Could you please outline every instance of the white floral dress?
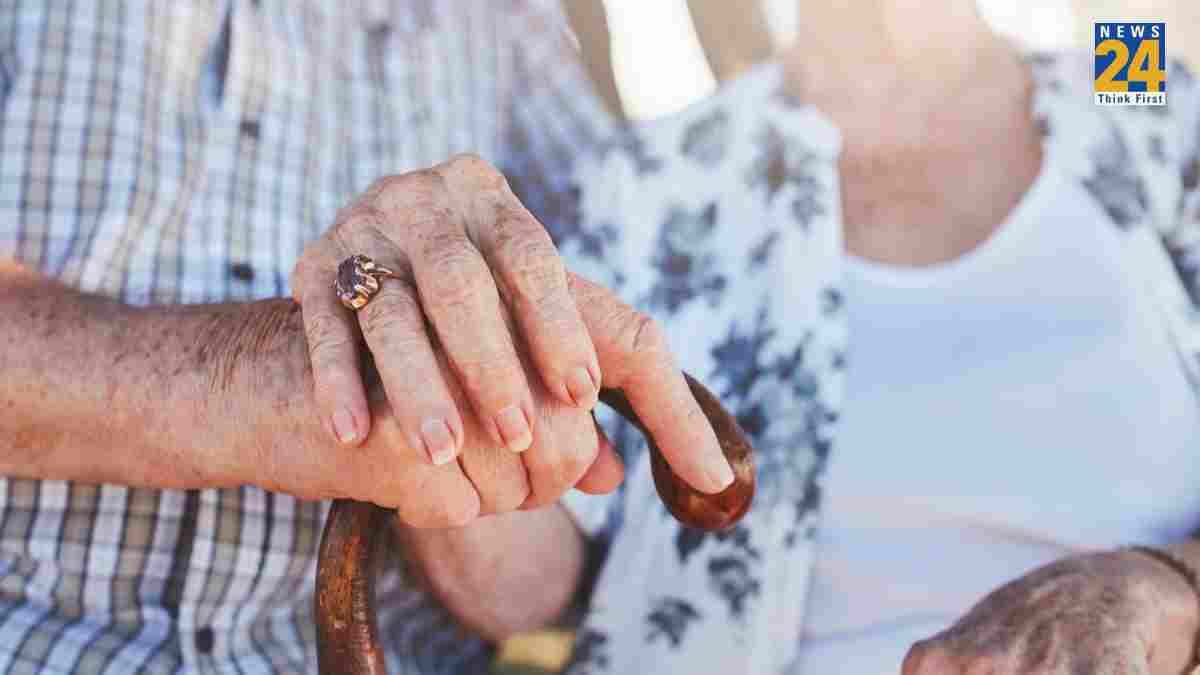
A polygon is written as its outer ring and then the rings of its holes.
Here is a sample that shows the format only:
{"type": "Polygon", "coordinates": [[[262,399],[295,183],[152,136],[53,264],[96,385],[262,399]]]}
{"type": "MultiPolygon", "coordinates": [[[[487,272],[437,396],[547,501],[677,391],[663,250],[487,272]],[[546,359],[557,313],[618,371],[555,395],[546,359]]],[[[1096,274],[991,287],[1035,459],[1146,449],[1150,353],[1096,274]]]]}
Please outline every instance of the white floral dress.
{"type": "MultiPolygon", "coordinates": [[[[783,94],[781,68],[766,64],[732,83],[713,98],[664,121],[633,129],[594,160],[579,163],[577,201],[546,210],[533,189],[525,196],[536,213],[540,208],[571,268],[611,287],[662,322],[683,367],[713,388],[755,440],[761,485],[754,507],[743,522],[728,532],[711,534],[682,529],[657,502],[640,436],[619,423],[611,435],[630,461],[629,478],[617,498],[568,497],[568,505],[607,552],[580,633],[571,673],[774,673],[793,661],[803,620],[818,519],[822,468],[836,444],[846,346],[841,275],[841,219],[837,168],[839,133],[818,111],[783,94]]],[[[1037,81],[1035,109],[1047,146],[1105,211],[1166,324],[1191,382],[1200,386],[1200,314],[1197,309],[1200,256],[1200,92],[1186,69],[1169,71],[1170,105],[1162,108],[1101,108],[1091,103],[1091,60],[1037,54],[1029,59],[1037,81]]]]}

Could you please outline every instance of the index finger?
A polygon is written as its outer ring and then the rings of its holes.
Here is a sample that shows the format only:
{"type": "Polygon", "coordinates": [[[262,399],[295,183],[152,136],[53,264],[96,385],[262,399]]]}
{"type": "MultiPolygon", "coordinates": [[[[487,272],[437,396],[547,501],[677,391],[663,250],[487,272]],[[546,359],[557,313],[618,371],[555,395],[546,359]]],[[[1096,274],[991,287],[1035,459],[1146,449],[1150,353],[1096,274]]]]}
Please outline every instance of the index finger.
{"type": "Polygon", "coordinates": [[[621,389],[676,474],[698,491],[717,494],[733,482],[734,474],[721,449],[715,433],[692,394],[668,347],[665,335],[653,320],[622,302],[607,290],[576,275],[569,274],[569,286],[596,349],[606,386],[621,389]]]}

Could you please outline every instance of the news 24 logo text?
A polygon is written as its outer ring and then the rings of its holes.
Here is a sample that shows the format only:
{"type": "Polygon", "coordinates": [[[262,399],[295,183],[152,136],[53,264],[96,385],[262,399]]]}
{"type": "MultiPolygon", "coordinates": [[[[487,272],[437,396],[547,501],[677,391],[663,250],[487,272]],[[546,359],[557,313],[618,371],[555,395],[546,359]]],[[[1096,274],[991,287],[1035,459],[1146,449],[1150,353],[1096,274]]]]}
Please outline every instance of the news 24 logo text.
{"type": "Polygon", "coordinates": [[[1121,22],[1094,22],[1095,46],[1094,55],[1094,98],[1097,105],[1166,105],[1167,76],[1165,38],[1165,23],[1121,22]]]}

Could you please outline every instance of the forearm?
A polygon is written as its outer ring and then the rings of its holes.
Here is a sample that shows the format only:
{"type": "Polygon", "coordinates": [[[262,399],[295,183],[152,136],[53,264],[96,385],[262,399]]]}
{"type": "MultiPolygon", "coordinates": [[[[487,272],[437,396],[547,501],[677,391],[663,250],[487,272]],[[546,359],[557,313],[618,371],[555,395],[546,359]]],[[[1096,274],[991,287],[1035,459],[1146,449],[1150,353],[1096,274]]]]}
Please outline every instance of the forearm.
{"type": "Polygon", "coordinates": [[[249,466],[260,444],[262,420],[267,406],[294,407],[306,360],[295,305],[289,301],[192,306],[137,308],[69,289],[11,263],[0,263],[0,371],[0,475],[42,479],[60,479],[159,487],[190,488],[224,486],[247,482],[249,466]]]}
{"type": "Polygon", "coordinates": [[[583,575],[585,560],[585,545],[581,533],[563,507],[555,505],[548,508],[484,517],[463,528],[418,530],[398,525],[400,540],[410,561],[429,588],[448,610],[467,626],[489,640],[500,641],[516,633],[542,627],[560,617],[570,604],[583,575]]]}

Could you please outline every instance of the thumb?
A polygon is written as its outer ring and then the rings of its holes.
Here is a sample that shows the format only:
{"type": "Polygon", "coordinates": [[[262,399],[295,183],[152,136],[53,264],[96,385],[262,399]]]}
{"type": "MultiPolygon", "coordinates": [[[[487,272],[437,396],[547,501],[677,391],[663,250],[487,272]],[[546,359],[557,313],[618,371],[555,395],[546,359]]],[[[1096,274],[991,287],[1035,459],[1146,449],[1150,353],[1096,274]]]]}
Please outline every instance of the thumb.
{"type": "Polygon", "coordinates": [[[648,434],[653,437],[673,471],[696,490],[707,493],[718,493],[733,482],[734,474],[723,454],[714,432],[690,391],[681,371],[676,366],[662,329],[650,318],[622,302],[608,290],[575,274],[569,274],[568,284],[596,350],[605,387],[622,389],[648,434]]]}

